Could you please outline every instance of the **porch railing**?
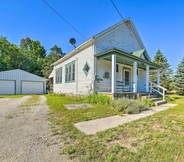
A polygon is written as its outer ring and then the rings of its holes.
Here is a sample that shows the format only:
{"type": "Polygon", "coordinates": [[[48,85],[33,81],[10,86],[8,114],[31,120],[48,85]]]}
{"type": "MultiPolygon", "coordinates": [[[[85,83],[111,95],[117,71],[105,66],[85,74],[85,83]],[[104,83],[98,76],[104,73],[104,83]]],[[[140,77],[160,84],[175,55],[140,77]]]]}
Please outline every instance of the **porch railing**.
{"type": "Polygon", "coordinates": [[[149,82],[150,93],[153,93],[151,92],[155,91],[163,96],[163,100],[165,100],[165,93],[167,90],[167,89],[150,81],[149,82]],[[162,91],[164,92],[160,92],[160,89],[164,90],[162,91]]]}
{"type": "MultiPolygon", "coordinates": [[[[134,92],[135,88],[135,82],[130,82],[116,81],[116,92],[134,92]]],[[[99,82],[98,82],[96,86],[97,86],[98,91],[106,91],[111,92],[112,86],[111,88],[111,84],[110,80],[108,83],[108,81],[104,82],[105,81],[101,81],[99,82]]]]}

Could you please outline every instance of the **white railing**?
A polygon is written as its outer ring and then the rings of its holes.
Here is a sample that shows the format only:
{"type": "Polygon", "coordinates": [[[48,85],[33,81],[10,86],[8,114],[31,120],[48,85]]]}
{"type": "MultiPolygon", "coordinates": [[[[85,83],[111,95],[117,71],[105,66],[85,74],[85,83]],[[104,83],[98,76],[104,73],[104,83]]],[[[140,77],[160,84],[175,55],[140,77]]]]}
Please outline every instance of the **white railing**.
{"type": "Polygon", "coordinates": [[[163,96],[163,100],[165,100],[165,93],[167,90],[167,89],[150,81],[149,80],[150,93],[152,93],[152,91],[155,91],[163,96]],[[163,91],[163,93],[161,92],[160,91],[161,88],[163,91]],[[153,84],[154,86],[158,89],[153,88],[153,84]]]}
{"type": "MultiPolygon", "coordinates": [[[[116,92],[134,92],[136,87],[136,86],[135,82],[126,82],[126,83],[122,81],[116,81],[116,92]]],[[[99,92],[103,92],[103,91],[107,92],[111,92],[111,81],[98,81],[100,82],[96,82],[97,91],[99,92]]]]}

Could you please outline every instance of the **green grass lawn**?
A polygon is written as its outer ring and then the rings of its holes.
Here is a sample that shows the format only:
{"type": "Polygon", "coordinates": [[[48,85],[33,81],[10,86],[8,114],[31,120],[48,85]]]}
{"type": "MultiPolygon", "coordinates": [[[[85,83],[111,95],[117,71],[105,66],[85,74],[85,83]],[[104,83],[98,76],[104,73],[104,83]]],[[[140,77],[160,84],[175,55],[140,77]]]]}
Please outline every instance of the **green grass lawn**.
{"type": "Polygon", "coordinates": [[[122,125],[96,134],[97,135],[86,135],[77,130],[73,125],[75,123],[81,121],[85,121],[114,115],[120,113],[116,110],[108,105],[102,105],[98,104],[93,106],[95,108],[71,110],[67,110],[62,104],[83,103],[83,98],[57,95],[47,95],[47,101],[50,106],[50,118],[53,134],[58,134],[65,143],[65,148],[60,153],[68,154],[70,158],[77,158],[81,161],[90,161],[94,162],[98,161],[100,162],[104,161],[111,162],[115,161],[123,162],[121,161],[130,162],[141,161],[150,162],[148,161],[157,162],[167,162],[184,161],[184,97],[180,96],[172,95],[169,100],[170,103],[177,103],[178,106],[158,113],[154,115],[128,123],[122,125]]]}

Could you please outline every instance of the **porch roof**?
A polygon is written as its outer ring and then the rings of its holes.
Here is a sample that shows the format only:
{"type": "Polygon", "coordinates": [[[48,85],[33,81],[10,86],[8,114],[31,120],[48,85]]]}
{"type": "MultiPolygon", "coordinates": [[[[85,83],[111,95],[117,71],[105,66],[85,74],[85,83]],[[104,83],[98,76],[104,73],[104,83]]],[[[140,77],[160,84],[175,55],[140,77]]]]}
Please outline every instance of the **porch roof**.
{"type": "Polygon", "coordinates": [[[132,66],[135,61],[137,62],[137,67],[142,69],[146,69],[146,65],[149,65],[150,69],[150,70],[159,69],[160,67],[160,66],[150,61],[142,59],[142,58],[136,56],[125,52],[115,48],[111,48],[113,49],[110,49],[101,53],[96,54],[95,56],[96,56],[98,60],[107,60],[111,61],[111,57],[114,53],[116,56],[116,62],[119,63],[132,66]]]}

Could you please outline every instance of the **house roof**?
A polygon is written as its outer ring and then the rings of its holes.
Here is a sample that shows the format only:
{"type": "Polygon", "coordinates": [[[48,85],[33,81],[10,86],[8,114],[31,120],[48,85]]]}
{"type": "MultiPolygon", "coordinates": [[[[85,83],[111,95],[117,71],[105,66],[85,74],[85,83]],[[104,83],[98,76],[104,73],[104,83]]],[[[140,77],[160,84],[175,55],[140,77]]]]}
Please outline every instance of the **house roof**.
{"type": "Polygon", "coordinates": [[[10,70],[2,71],[0,73],[0,79],[4,78],[4,76],[9,77],[14,77],[15,73],[17,75],[19,75],[19,77],[28,76],[28,75],[33,77],[34,78],[39,78],[41,80],[47,80],[47,79],[36,75],[20,69],[12,69],[14,70],[10,70]]]}
{"type": "Polygon", "coordinates": [[[131,54],[138,57],[142,57],[140,56],[144,53],[145,49],[140,49],[142,50],[135,51],[131,54]]]}
{"type": "Polygon", "coordinates": [[[130,55],[130,54],[124,51],[114,48],[111,49],[100,53],[99,53],[95,55],[99,60],[102,59],[108,60],[111,61],[111,57],[114,53],[117,57],[117,63],[123,63],[121,64],[131,65],[132,67],[133,62],[137,61],[136,62],[138,63],[138,67],[144,69],[145,69],[147,65],[150,66],[151,71],[152,69],[156,69],[160,68],[160,66],[154,63],[147,60],[145,60],[141,58],[134,55],[130,55]]]}
{"type": "MultiPolygon", "coordinates": [[[[137,41],[142,49],[146,49],[145,48],[145,47],[135,27],[131,19],[129,18],[126,19],[106,29],[95,35],[91,38],[86,41],[79,46],[77,47],[66,55],[58,60],[52,64],[50,65],[52,66],[59,65],[57,64],[61,63],[66,60],[78,53],[80,51],[88,47],[94,43],[94,39],[95,39],[119,26],[125,23],[129,29],[133,32],[134,35],[137,40],[137,41]]],[[[146,50],[144,52],[145,59],[146,57],[147,59],[147,60],[151,61],[151,59],[146,50]]]]}

